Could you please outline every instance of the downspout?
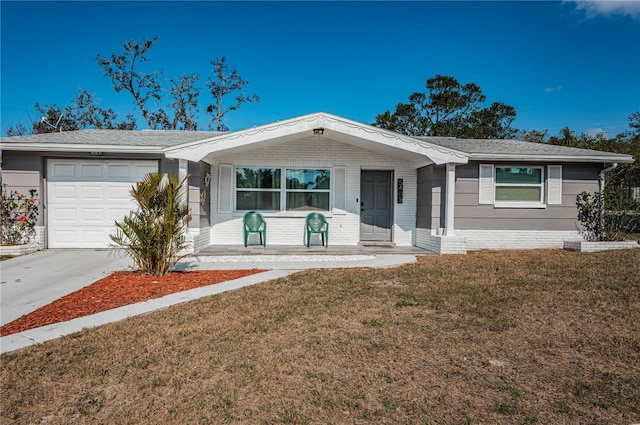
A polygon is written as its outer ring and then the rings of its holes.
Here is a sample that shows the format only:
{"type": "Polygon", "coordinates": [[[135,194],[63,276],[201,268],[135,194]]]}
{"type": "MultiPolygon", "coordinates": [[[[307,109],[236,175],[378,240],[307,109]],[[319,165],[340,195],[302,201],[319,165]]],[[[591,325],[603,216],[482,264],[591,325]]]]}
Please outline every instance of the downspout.
{"type": "Polygon", "coordinates": [[[456,164],[452,163],[447,163],[445,168],[446,176],[446,185],[445,208],[445,223],[444,236],[456,236],[454,222],[455,214],[454,210],[455,206],[455,186],[456,164]]]}
{"type": "Polygon", "coordinates": [[[600,207],[600,229],[604,229],[605,202],[604,201],[605,179],[605,173],[609,172],[618,167],[618,163],[613,163],[612,165],[602,170],[599,174],[599,182],[600,200],[601,198],[600,207]]]}
{"type": "Polygon", "coordinates": [[[604,191],[605,177],[605,173],[606,173],[613,170],[613,169],[617,168],[618,164],[619,163],[613,163],[611,166],[604,169],[599,173],[599,188],[601,195],[604,191]]]}
{"type": "Polygon", "coordinates": [[[184,159],[179,159],[178,177],[180,182],[184,182],[184,185],[182,186],[178,196],[180,204],[183,205],[188,206],[188,188],[189,184],[186,180],[188,173],[188,161],[184,159]]]}
{"type": "MultiPolygon", "coordinates": [[[[178,181],[183,183],[178,194],[178,201],[181,206],[189,206],[189,192],[188,171],[189,161],[181,158],[178,161],[178,181]]],[[[195,244],[193,239],[190,235],[191,227],[191,221],[189,221],[183,230],[183,236],[188,245],[186,249],[188,253],[195,253],[195,244]]],[[[191,210],[189,210],[189,216],[191,216],[191,210]]]]}

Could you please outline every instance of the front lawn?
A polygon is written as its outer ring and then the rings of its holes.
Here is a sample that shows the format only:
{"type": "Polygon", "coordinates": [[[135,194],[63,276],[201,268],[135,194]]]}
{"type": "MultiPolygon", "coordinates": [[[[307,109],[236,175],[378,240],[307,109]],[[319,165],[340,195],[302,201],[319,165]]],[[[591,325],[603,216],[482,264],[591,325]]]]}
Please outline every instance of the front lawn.
{"type": "Polygon", "coordinates": [[[587,254],[556,250],[477,252],[462,256],[424,256],[415,264],[389,269],[310,270],[274,281],[214,296],[83,332],[4,356],[0,359],[2,404],[1,423],[182,424],[367,424],[372,423],[409,424],[576,423],[625,424],[640,422],[640,249],[587,254]]]}

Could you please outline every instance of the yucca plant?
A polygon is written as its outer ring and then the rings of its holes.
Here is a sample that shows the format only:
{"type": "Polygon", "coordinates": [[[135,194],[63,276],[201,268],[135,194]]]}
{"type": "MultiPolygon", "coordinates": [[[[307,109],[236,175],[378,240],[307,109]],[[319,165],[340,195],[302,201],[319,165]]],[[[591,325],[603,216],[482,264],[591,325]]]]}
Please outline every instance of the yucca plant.
{"type": "Polygon", "coordinates": [[[115,223],[117,227],[116,233],[109,236],[115,245],[114,249],[122,251],[133,260],[139,271],[146,274],[159,275],[165,275],[171,272],[179,260],[189,255],[184,250],[187,246],[184,235],[188,223],[191,219],[188,206],[179,203],[179,193],[186,181],[186,177],[181,182],[177,175],[168,176],[162,173],[149,173],[131,189],[131,194],[138,205],[137,211],[133,211],[120,222],[115,223]]]}

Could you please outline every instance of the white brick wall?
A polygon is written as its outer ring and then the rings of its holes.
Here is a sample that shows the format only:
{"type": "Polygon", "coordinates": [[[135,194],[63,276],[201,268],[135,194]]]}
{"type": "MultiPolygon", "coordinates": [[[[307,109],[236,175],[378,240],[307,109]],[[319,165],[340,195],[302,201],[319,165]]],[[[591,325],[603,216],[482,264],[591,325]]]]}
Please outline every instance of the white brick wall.
{"type": "Polygon", "coordinates": [[[456,229],[456,235],[466,237],[468,250],[493,249],[497,250],[502,249],[524,249],[547,248],[562,248],[565,240],[572,240],[581,239],[580,235],[575,231],[543,231],[511,230],[460,230],[456,229]]]}
{"type": "Polygon", "coordinates": [[[193,228],[189,228],[188,232],[185,238],[188,245],[186,251],[192,253],[200,251],[204,249],[209,246],[210,238],[210,232],[206,229],[193,228]]]}
{"type": "Polygon", "coordinates": [[[32,242],[37,244],[39,248],[40,249],[44,249],[45,245],[45,237],[46,233],[45,228],[44,226],[35,226],[35,231],[36,233],[33,241],[32,242]]]}
{"type": "MultiPolygon", "coordinates": [[[[336,142],[310,138],[269,147],[257,149],[230,157],[218,158],[211,168],[212,181],[211,185],[212,217],[211,236],[210,243],[218,245],[239,245],[243,243],[242,220],[243,213],[218,213],[218,164],[230,164],[240,167],[286,167],[317,168],[346,167],[346,213],[340,214],[326,213],[329,224],[329,245],[357,245],[359,241],[360,221],[360,173],[362,169],[377,170],[390,170],[394,171],[393,222],[393,241],[399,246],[413,246],[415,237],[416,192],[417,174],[412,163],[389,157],[367,150],[336,142]],[[395,191],[397,178],[404,179],[404,198],[402,204],[397,204],[395,191]]],[[[307,213],[284,212],[264,213],[267,224],[267,245],[289,245],[304,244],[304,221],[307,213]]]]}
{"type": "Polygon", "coordinates": [[[416,234],[416,246],[438,254],[467,254],[467,242],[465,237],[457,235],[455,236],[449,236],[437,235],[435,229],[417,229],[416,234]]]}
{"type": "Polygon", "coordinates": [[[31,239],[28,244],[20,245],[10,245],[0,246],[0,254],[5,255],[21,255],[45,248],[45,231],[44,226],[34,226],[35,234],[31,239]]]}
{"type": "MultiPolygon", "coordinates": [[[[416,234],[417,238],[416,246],[440,254],[457,254],[475,250],[488,249],[494,250],[515,249],[560,248],[567,247],[568,241],[575,241],[582,238],[576,231],[523,231],[495,230],[491,231],[485,230],[456,230],[456,236],[445,236],[437,235],[435,230],[425,229],[417,229],[416,234]]],[[[619,249],[630,247],[620,244],[619,249]]],[[[597,248],[588,248],[587,250],[597,250],[597,248]]]]}
{"type": "Polygon", "coordinates": [[[585,252],[596,252],[608,250],[627,249],[640,248],[640,244],[636,241],[566,241],[564,244],[564,249],[585,252]]]}
{"type": "Polygon", "coordinates": [[[396,167],[394,174],[394,195],[393,199],[394,213],[393,239],[397,246],[415,246],[416,240],[415,230],[417,205],[417,170],[405,167],[396,167]],[[397,204],[397,179],[403,179],[404,190],[403,191],[403,204],[397,204]]]}
{"type": "Polygon", "coordinates": [[[34,252],[39,249],[38,244],[34,243],[29,244],[19,245],[0,245],[0,255],[17,256],[26,254],[34,252]]]}

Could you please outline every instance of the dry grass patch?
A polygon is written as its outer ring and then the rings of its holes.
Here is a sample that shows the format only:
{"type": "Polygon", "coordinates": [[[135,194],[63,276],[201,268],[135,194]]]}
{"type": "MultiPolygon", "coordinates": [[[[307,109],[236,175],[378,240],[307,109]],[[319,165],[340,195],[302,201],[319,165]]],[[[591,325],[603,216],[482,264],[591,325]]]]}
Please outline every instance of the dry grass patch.
{"type": "Polygon", "coordinates": [[[366,423],[412,424],[533,423],[632,423],[640,420],[640,253],[635,250],[585,254],[556,250],[480,252],[462,256],[421,257],[417,263],[391,269],[312,270],[260,285],[226,293],[80,333],[2,357],[2,423],[121,423],[192,424],[203,423],[285,424],[366,423]]]}

